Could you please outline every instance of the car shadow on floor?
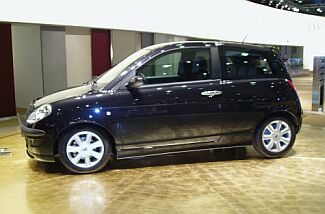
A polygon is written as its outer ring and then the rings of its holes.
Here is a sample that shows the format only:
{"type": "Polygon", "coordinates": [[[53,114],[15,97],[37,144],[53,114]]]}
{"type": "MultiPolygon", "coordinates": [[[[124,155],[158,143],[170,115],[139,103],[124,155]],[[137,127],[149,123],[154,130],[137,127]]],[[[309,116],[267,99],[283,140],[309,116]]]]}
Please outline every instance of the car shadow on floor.
{"type": "MultiPolygon", "coordinates": [[[[101,172],[118,169],[130,169],[147,167],[164,166],[170,165],[189,164],[201,163],[223,161],[244,160],[249,159],[261,159],[262,157],[250,146],[246,147],[228,148],[202,151],[188,152],[174,154],[155,156],[144,157],[138,158],[134,158],[119,160],[114,161],[106,167],[99,172],[101,172]]],[[[70,172],[66,170],[62,164],[58,162],[52,163],[47,163],[39,162],[34,160],[30,160],[29,163],[31,170],[38,172],[54,173],[71,174],[70,172]]]]}
{"type": "Polygon", "coordinates": [[[222,161],[241,160],[248,159],[250,156],[247,155],[247,147],[239,147],[237,148],[230,148],[210,150],[202,151],[188,152],[175,154],[155,156],[136,158],[121,160],[113,162],[109,168],[114,169],[125,169],[136,168],[149,167],[170,165],[189,164],[211,162],[222,161]]]}
{"type": "MultiPolygon", "coordinates": [[[[247,147],[225,148],[210,150],[191,152],[178,153],[178,154],[165,155],[146,157],[128,159],[115,161],[107,168],[112,170],[117,169],[129,169],[147,167],[164,166],[169,165],[190,164],[223,161],[248,160],[252,160],[263,159],[261,155],[257,153],[253,146],[245,146],[247,147]]],[[[285,157],[293,156],[296,152],[292,149],[285,157]]]]}

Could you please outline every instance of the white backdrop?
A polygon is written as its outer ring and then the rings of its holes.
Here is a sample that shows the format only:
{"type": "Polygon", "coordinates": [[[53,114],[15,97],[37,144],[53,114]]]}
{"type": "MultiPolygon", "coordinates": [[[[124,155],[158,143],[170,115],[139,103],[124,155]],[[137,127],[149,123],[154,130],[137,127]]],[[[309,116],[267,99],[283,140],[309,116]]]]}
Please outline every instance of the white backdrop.
{"type": "Polygon", "coordinates": [[[15,0],[0,0],[0,21],[72,26],[79,26],[95,28],[119,29],[146,32],[154,32],[186,36],[213,39],[235,41],[241,42],[247,34],[246,42],[266,44],[289,45],[295,45],[304,46],[305,63],[308,68],[312,68],[312,56],[317,55],[325,55],[325,18],[309,15],[300,14],[276,9],[256,4],[243,0],[202,0],[198,1],[184,0],[166,0],[162,1],[138,0],[98,0],[91,1],[71,0],[67,1],[61,0],[52,1],[36,0],[23,1],[15,0]]]}

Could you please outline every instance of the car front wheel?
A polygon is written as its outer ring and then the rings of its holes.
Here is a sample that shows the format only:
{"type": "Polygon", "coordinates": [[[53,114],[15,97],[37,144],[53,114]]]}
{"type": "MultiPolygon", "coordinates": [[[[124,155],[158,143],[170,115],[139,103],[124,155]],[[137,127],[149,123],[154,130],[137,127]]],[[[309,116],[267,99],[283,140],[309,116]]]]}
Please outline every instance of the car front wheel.
{"type": "Polygon", "coordinates": [[[92,128],[75,128],[66,133],[61,139],[59,145],[59,156],[62,163],[69,171],[76,173],[90,173],[98,171],[106,165],[110,159],[111,151],[112,151],[111,146],[109,142],[100,131],[92,128]]]}
{"type": "Polygon", "coordinates": [[[269,158],[275,158],[282,157],[288,153],[294,144],[296,135],[294,127],[291,121],[283,117],[274,117],[266,120],[261,124],[257,130],[254,145],[255,149],[262,155],[269,158]]]}

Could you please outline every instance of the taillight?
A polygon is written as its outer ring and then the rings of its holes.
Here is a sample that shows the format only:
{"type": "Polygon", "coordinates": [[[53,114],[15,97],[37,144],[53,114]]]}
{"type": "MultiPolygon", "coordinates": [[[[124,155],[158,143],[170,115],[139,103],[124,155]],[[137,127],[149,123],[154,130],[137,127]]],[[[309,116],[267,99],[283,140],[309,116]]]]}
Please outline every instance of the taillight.
{"type": "Polygon", "coordinates": [[[297,91],[292,81],[287,79],[286,78],[286,83],[287,81],[289,85],[297,92],[297,91]]]}

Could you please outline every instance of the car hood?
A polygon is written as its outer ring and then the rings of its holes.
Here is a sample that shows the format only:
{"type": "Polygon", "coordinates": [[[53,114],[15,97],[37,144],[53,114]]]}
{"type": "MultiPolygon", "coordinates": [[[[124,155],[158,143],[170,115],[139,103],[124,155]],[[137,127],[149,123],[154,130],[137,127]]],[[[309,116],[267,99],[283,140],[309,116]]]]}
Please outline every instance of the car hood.
{"type": "Polygon", "coordinates": [[[93,91],[91,84],[87,84],[89,85],[84,85],[71,88],[53,93],[49,95],[42,97],[36,100],[35,101],[34,106],[37,107],[38,107],[44,104],[50,104],[59,101],[64,100],[70,98],[81,96],[88,93],[89,92],[93,91]]]}

